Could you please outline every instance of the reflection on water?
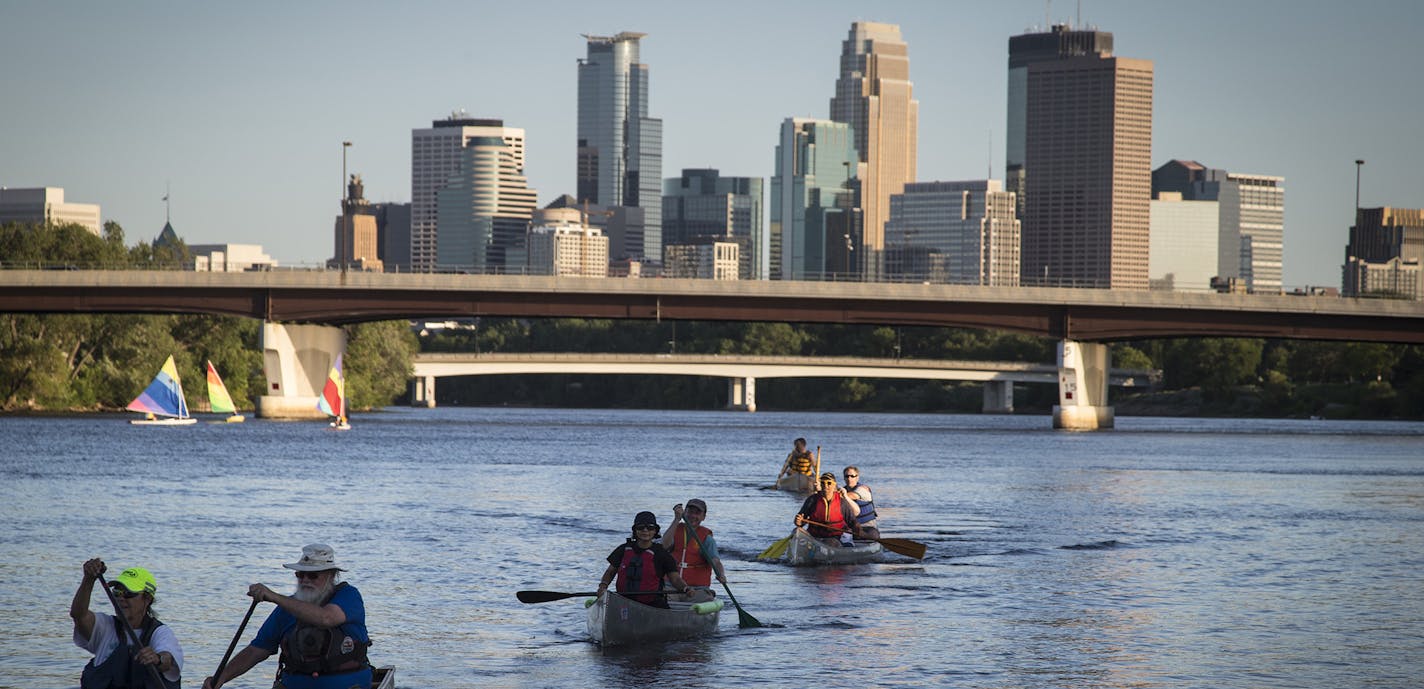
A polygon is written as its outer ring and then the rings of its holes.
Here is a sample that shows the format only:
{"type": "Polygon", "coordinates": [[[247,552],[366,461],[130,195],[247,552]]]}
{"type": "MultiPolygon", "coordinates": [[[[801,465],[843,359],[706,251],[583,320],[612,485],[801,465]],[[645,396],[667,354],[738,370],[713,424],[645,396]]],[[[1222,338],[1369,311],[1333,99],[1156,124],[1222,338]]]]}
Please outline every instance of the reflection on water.
{"type": "MultiPolygon", "coordinates": [[[[102,555],[112,566],[146,565],[161,582],[157,609],[185,645],[190,686],[214,669],[247,608],[246,586],[259,581],[287,590],[289,563],[306,541],[331,542],[367,602],[375,663],[397,665],[401,687],[759,686],[814,681],[829,667],[855,667],[876,686],[1056,687],[1069,686],[1409,686],[1417,681],[1424,615],[1424,424],[1123,418],[1112,433],[1056,434],[1038,417],[461,409],[399,410],[359,417],[352,432],[332,435],[316,424],[255,423],[141,430],[116,417],[0,418],[0,597],[2,686],[74,687],[86,656],[71,644],[66,609],[85,558],[102,555]],[[513,597],[516,590],[591,591],[636,511],[651,510],[667,525],[673,504],[703,497],[739,603],[767,627],[740,630],[731,605],[713,638],[605,651],[588,641],[582,598],[524,606],[513,597]],[[754,559],[788,532],[800,498],[768,489],[792,437],[822,445],[824,467],[858,464],[875,493],[885,535],[925,542],[929,553],[921,563],[888,553],[872,564],[801,569],[754,559]]],[[[232,686],[265,687],[274,667],[268,662],[232,686]]]]}

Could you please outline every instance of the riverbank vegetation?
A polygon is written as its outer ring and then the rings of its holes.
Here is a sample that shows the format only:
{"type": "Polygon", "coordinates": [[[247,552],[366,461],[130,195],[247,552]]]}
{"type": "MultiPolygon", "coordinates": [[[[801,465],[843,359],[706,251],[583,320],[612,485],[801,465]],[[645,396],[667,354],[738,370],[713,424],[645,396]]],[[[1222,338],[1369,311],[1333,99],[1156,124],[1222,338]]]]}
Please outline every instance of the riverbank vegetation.
{"type": "MultiPolygon", "coordinates": [[[[935,328],[767,323],[665,322],[557,319],[483,318],[415,334],[406,320],[347,326],[346,375],[353,410],[404,402],[414,352],[569,352],[730,354],[1054,362],[1056,343],[1051,339],[1001,332],[935,328]]],[[[1365,343],[1246,339],[1184,339],[1116,343],[1112,347],[1113,367],[1162,371],[1154,389],[1114,388],[1109,398],[1121,415],[1299,416],[1424,419],[1424,347],[1365,343]]],[[[0,314],[0,411],[80,411],[120,409],[143,389],[166,357],[173,353],[194,411],[206,409],[201,393],[205,360],[215,363],[238,407],[249,409],[265,387],[258,320],[196,315],[0,314]]],[[[442,379],[437,386],[437,404],[709,409],[726,406],[727,381],[689,376],[529,375],[442,379]]],[[[763,410],[841,410],[974,413],[981,409],[981,387],[977,383],[870,379],[758,379],[756,405],[763,410]]],[[[182,241],[125,246],[123,229],[110,221],[98,237],[77,226],[0,225],[0,262],[11,267],[176,269],[192,261],[182,241]]],[[[1055,385],[1018,385],[1013,402],[1021,413],[1046,412],[1058,399],[1055,385]]]]}

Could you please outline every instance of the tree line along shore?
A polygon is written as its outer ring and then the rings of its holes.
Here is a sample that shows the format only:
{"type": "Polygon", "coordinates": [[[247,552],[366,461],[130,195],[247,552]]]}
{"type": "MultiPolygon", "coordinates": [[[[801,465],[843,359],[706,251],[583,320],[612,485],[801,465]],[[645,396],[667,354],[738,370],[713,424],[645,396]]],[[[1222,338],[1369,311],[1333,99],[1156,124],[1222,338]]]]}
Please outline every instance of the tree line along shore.
{"type": "MultiPolygon", "coordinates": [[[[573,352],[742,354],[1054,362],[1056,342],[1049,338],[968,329],[771,323],[663,322],[562,319],[484,318],[465,321],[462,327],[425,332],[402,320],[347,325],[346,380],[353,410],[365,410],[405,402],[414,354],[421,352],[573,352]]],[[[1113,367],[1162,371],[1152,390],[1115,388],[1109,396],[1119,415],[1306,417],[1424,420],[1424,346],[1236,338],[1182,338],[1113,343],[1113,367]]],[[[265,387],[259,346],[260,322],[253,319],[194,315],[0,314],[0,412],[119,411],[145,386],[159,364],[172,353],[197,411],[206,403],[193,395],[207,360],[213,361],[239,408],[250,409],[265,387]]],[[[726,381],[699,376],[552,375],[474,376],[441,380],[436,404],[693,409],[717,409],[726,405],[726,381]]],[[[759,380],[756,404],[764,410],[927,412],[978,412],[981,404],[979,384],[968,382],[816,378],[759,380]]],[[[109,221],[100,237],[74,225],[49,226],[13,224],[0,226],[0,260],[9,265],[61,265],[176,269],[192,260],[183,243],[125,245],[122,227],[109,221]]],[[[1016,411],[1046,413],[1058,399],[1055,385],[1020,385],[1014,394],[1016,411]]]]}

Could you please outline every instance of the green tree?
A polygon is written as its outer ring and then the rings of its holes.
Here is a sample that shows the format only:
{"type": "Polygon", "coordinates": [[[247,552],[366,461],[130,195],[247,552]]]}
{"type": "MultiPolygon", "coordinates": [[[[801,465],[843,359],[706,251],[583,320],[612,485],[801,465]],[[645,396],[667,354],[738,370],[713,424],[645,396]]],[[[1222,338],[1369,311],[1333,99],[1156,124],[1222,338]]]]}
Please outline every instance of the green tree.
{"type": "Polygon", "coordinates": [[[350,407],[354,409],[368,409],[389,405],[407,392],[407,384],[413,372],[412,359],[419,346],[418,338],[411,331],[407,320],[362,323],[348,328],[348,339],[345,360],[347,391],[350,407]]]}

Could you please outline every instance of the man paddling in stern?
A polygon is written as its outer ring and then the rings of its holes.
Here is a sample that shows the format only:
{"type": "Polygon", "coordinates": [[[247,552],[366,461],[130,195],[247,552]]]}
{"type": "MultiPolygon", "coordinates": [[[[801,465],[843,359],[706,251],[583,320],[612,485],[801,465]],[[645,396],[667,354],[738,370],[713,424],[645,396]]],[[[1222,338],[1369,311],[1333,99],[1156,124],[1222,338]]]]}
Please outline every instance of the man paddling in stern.
{"type": "MultiPolygon", "coordinates": [[[[725,588],[726,577],[712,531],[701,524],[706,517],[707,505],[702,499],[694,498],[687,501],[686,509],[681,503],[673,506],[674,518],[669,530],[662,538],[662,545],[667,548],[677,563],[679,573],[690,586],[699,587],[710,587],[711,577],[715,573],[717,579],[725,588]]],[[[709,588],[702,588],[698,593],[697,602],[709,599],[715,595],[709,588]]]]}
{"type": "Polygon", "coordinates": [[[299,562],[282,565],[295,571],[296,587],[291,596],[284,596],[259,583],[250,585],[248,595],[260,602],[272,602],[278,606],[267,618],[250,645],[235,655],[219,678],[208,677],[202,689],[217,689],[280,650],[280,674],[278,686],[284,689],[370,689],[373,672],[365,654],[370,642],[365,623],[364,602],[357,588],[339,580],[339,572],[346,571],[337,566],[332,548],[324,543],[304,546],[299,562]]]}

